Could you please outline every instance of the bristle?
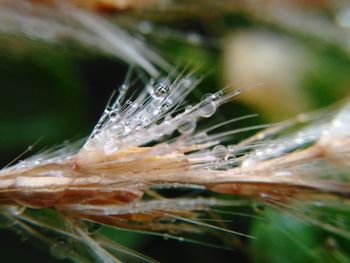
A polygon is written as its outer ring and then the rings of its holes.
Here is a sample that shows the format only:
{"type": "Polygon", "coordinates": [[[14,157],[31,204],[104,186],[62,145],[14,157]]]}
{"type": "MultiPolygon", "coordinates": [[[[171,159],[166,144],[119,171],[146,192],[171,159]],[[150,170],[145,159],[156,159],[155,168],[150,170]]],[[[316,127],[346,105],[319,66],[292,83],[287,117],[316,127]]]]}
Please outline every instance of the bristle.
{"type": "MultiPolygon", "coordinates": [[[[330,220],[323,222],[320,218],[322,214],[318,207],[336,208],[347,213],[350,209],[349,161],[350,153],[350,103],[338,109],[301,115],[282,122],[271,124],[259,124],[232,130],[226,129],[230,123],[242,121],[257,115],[240,116],[199,130],[199,123],[211,118],[223,104],[228,103],[242,92],[255,92],[240,90],[223,90],[205,95],[198,103],[188,103],[187,98],[203,79],[190,70],[169,69],[169,65],[118,27],[93,14],[70,6],[56,7],[48,10],[43,7],[37,8],[38,15],[31,14],[32,4],[10,6],[0,12],[1,30],[11,34],[26,34],[30,37],[53,42],[62,34],[118,57],[132,65],[123,83],[111,98],[99,121],[86,139],[73,143],[67,143],[11,164],[0,171],[0,214],[8,227],[19,228],[45,242],[51,242],[51,252],[58,257],[68,253],[67,257],[80,261],[121,262],[115,252],[126,254],[151,262],[151,260],[127,249],[113,244],[104,235],[91,233],[86,227],[91,222],[112,227],[200,244],[209,245],[199,241],[176,236],[181,233],[202,233],[207,230],[219,231],[246,238],[254,238],[250,235],[205,222],[224,222],[219,220],[201,218],[201,212],[222,211],[215,207],[250,207],[252,202],[260,202],[282,214],[287,214],[348,239],[350,235],[348,230],[338,225],[339,220],[330,216],[330,220]],[[194,197],[166,198],[156,191],[170,188],[205,191],[240,196],[240,201],[226,201],[216,197],[194,197]],[[43,230],[66,236],[70,241],[54,241],[42,234],[43,230]],[[235,144],[228,143],[235,134],[247,135],[245,139],[235,144]],[[59,12],[51,18],[52,10],[59,12]],[[315,216],[307,215],[308,211],[314,212],[315,216]],[[171,73],[162,74],[164,68],[171,73]],[[247,136],[254,131],[255,135],[247,136]]],[[[247,214],[236,212],[240,217],[247,214]]]]}

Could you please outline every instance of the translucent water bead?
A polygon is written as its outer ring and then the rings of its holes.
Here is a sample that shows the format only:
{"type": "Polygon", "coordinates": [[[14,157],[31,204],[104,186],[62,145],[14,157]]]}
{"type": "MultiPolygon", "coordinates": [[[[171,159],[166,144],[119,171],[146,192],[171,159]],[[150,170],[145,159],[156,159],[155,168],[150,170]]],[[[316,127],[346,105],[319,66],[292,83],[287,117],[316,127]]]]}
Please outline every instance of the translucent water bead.
{"type": "Polygon", "coordinates": [[[155,96],[159,98],[163,98],[167,96],[169,92],[170,89],[168,84],[164,82],[161,82],[157,83],[154,87],[153,91],[155,96]]]}
{"type": "Polygon", "coordinates": [[[212,116],[215,112],[217,108],[217,105],[215,101],[214,100],[214,95],[210,94],[209,96],[205,96],[200,103],[199,109],[199,113],[201,117],[207,118],[212,116]]]}
{"type": "Polygon", "coordinates": [[[196,120],[194,119],[186,119],[181,121],[178,127],[178,130],[181,134],[188,135],[194,132],[194,131],[196,127],[196,120]]]}
{"type": "Polygon", "coordinates": [[[162,111],[164,112],[169,110],[173,102],[169,99],[165,99],[162,103],[160,107],[161,111],[162,111]]]}
{"type": "Polygon", "coordinates": [[[218,145],[214,147],[212,151],[212,155],[216,158],[220,159],[224,159],[226,156],[228,152],[227,148],[223,145],[218,145]]]}
{"type": "Polygon", "coordinates": [[[112,137],[108,139],[107,140],[103,148],[104,152],[106,155],[110,155],[117,151],[119,148],[120,150],[121,145],[120,141],[115,138],[112,137]]]}
{"type": "Polygon", "coordinates": [[[186,77],[181,80],[181,84],[186,88],[189,88],[194,84],[195,80],[191,77],[186,77]]]}
{"type": "Polygon", "coordinates": [[[208,137],[207,133],[203,132],[201,132],[197,134],[194,137],[194,142],[200,144],[200,143],[204,143],[207,142],[209,137],[208,137]]]}
{"type": "Polygon", "coordinates": [[[111,133],[111,135],[119,135],[124,133],[125,132],[125,128],[123,124],[116,124],[112,125],[110,129],[111,133]]]}

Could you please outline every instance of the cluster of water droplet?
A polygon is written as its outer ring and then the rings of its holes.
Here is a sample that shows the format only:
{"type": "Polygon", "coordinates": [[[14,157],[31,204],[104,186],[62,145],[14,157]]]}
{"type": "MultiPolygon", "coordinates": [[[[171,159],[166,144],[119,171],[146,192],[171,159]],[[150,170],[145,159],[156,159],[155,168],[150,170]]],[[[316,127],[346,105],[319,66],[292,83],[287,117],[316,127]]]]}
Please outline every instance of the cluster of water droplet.
{"type": "Polygon", "coordinates": [[[199,103],[187,106],[183,111],[183,104],[187,96],[200,81],[188,75],[181,78],[173,79],[170,76],[156,80],[151,79],[145,86],[145,89],[129,98],[127,96],[131,87],[129,81],[122,85],[116,98],[107,108],[84,147],[87,150],[102,149],[106,155],[110,155],[119,150],[134,146],[140,146],[166,139],[176,131],[183,137],[191,139],[193,144],[200,143],[206,143],[208,140],[208,135],[204,132],[200,132],[197,136],[195,132],[199,118],[209,118],[215,113],[217,109],[227,98],[221,91],[214,94],[206,94],[199,103]]]}

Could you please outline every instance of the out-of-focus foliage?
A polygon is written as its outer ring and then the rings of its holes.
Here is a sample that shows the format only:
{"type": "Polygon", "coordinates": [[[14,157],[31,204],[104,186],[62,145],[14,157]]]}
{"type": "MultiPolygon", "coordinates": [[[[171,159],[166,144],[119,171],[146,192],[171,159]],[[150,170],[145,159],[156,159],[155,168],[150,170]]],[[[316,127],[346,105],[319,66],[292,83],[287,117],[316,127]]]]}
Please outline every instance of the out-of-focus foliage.
{"type": "MultiPolygon", "coordinates": [[[[318,33],[307,35],[303,29],[296,26],[292,29],[285,23],[262,15],[258,17],[254,10],[245,7],[239,8],[216,9],[200,8],[200,2],[191,14],[182,9],[186,3],[179,3],[179,8],[164,10],[166,17],[158,10],[152,10],[149,14],[127,13],[113,18],[154,46],[169,62],[180,68],[199,66],[198,74],[206,75],[199,89],[193,95],[199,97],[210,91],[218,90],[228,85],[237,88],[256,87],[247,91],[241,98],[223,107],[218,114],[218,121],[248,113],[258,112],[266,122],[329,105],[350,95],[350,55],[338,41],[318,38],[318,33]],[[210,12],[216,13],[210,17],[210,12]]],[[[35,150],[62,142],[68,138],[73,140],[88,135],[113,90],[123,81],[127,66],[109,57],[70,46],[70,44],[54,45],[1,35],[3,42],[0,46],[0,146],[1,164],[5,165],[30,146],[37,143],[35,150]]],[[[283,262],[328,262],[329,253],[335,255],[339,262],[350,262],[347,253],[348,242],[338,241],[326,232],[301,222],[293,217],[265,210],[263,214],[270,222],[248,219],[238,226],[252,225],[251,234],[258,238],[245,245],[250,252],[244,253],[238,249],[230,252],[206,248],[190,244],[116,230],[102,229],[110,234],[111,238],[164,262],[233,262],[283,262]]],[[[1,251],[3,262],[54,262],[50,256],[43,254],[26,243],[16,243],[12,234],[5,232],[1,237],[1,251]]],[[[306,23],[331,16],[326,8],[307,18],[306,23]]],[[[345,34],[350,38],[349,28],[343,28],[345,34]]],[[[341,27],[334,19],[333,27],[341,27]]]]}

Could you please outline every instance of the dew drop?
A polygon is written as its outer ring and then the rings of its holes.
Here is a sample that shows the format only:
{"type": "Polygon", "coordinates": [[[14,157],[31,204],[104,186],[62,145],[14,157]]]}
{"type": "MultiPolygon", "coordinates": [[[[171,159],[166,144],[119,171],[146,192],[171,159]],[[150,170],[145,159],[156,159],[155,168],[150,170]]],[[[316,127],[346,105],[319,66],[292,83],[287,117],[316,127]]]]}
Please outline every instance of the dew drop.
{"type": "Polygon", "coordinates": [[[124,83],[125,84],[123,84],[119,87],[120,91],[123,91],[124,92],[128,90],[129,86],[130,85],[128,85],[124,83]]]}
{"type": "Polygon", "coordinates": [[[108,139],[103,149],[104,149],[104,151],[106,155],[110,155],[117,151],[120,147],[120,142],[115,139],[109,138],[111,139],[108,139]]]}
{"type": "Polygon", "coordinates": [[[115,111],[111,111],[111,113],[110,111],[108,115],[110,119],[110,121],[112,121],[113,122],[118,120],[118,113],[115,111]]]}
{"type": "Polygon", "coordinates": [[[286,171],[277,171],[273,174],[276,176],[284,176],[282,177],[289,176],[293,176],[293,173],[290,171],[284,170],[286,171]]]}
{"type": "Polygon", "coordinates": [[[144,127],[150,125],[151,124],[151,120],[147,118],[145,118],[142,122],[142,124],[144,127]]]}
{"type": "Polygon", "coordinates": [[[336,19],[339,25],[345,28],[350,28],[350,9],[349,7],[341,10],[337,15],[336,19]]]}
{"type": "Polygon", "coordinates": [[[117,134],[118,135],[124,133],[125,129],[125,127],[124,126],[119,124],[114,124],[116,125],[112,125],[111,130],[113,134],[117,134]]]}
{"type": "Polygon", "coordinates": [[[161,106],[162,111],[166,111],[169,110],[170,107],[172,103],[172,101],[168,99],[164,101],[161,106]]]}
{"type": "Polygon", "coordinates": [[[196,127],[196,120],[192,119],[186,119],[188,120],[183,120],[178,126],[178,130],[181,134],[188,135],[194,132],[194,131],[196,127]]]}
{"type": "Polygon", "coordinates": [[[189,33],[187,36],[187,38],[188,42],[192,44],[193,45],[197,45],[201,44],[202,40],[201,36],[199,34],[195,33],[189,33]]]}
{"type": "Polygon", "coordinates": [[[150,22],[146,21],[141,21],[138,26],[139,30],[144,34],[148,34],[152,32],[153,30],[153,26],[150,22]]]}
{"type": "Polygon", "coordinates": [[[184,78],[183,78],[181,82],[182,84],[185,88],[189,88],[193,85],[194,81],[191,77],[186,77],[184,78]]]}
{"type": "Polygon", "coordinates": [[[253,167],[258,161],[256,158],[251,157],[249,158],[248,158],[242,162],[241,167],[241,168],[245,169],[249,169],[253,167]]]}
{"type": "Polygon", "coordinates": [[[69,255],[72,249],[70,244],[68,240],[60,238],[60,239],[55,240],[51,245],[50,248],[50,253],[57,259],[61,260],[66,259],[69,255]]]}
{"type": "Polygon", "coordinates": [[[213,148],[212,153],[214,157],[220,159],[224,159],[226,157],[227,153],[227,148],[223,145],[218,145],[213,148]]]}
{"type": "Polygon", "coordinates": [[[224,93],[221,89],[221,91],[216,92],[214,96],[215,96],[215,99],[220,99],[224,97],[224,93]]]}
{"type": "Polygon", "coordinates": [[[163,239],[166,240],[170,239],[172,237],[168,234],[166,233],[164,234],[163,235],[163,239]]]}
{"type": "Polygon", "coordinates": [[[327,248],[331,250],[335,250],[339,248],[339,246],[337,240],[332,237],[328,237],[325,241],[325,244],[326,248],[327,248]]]}
{"type": "Polygon", "coordinates": [[[192,112],[193,108],[193,106],[191,105],[189,105],[185,107],[185,112],[188,113],[192,112]]]}
{"type": "Polygon", "coordinates": [[[241,89],[240,89],[235,89],[235,95],[237,95],[243,92],[242,91],[241,89]]]}
{"type": "Polygon", "coordinates": [[[230,162],[232,162],[236,160],[236,156],[233,154],[227,154],[225,157],[225,161],[230,162]]]}
{"type": "Polygon", "coordinates": [[[215,95],[211,93],[207,93],[202,97],[202,101],[207,100],[215,100],[216,99],[216,95],[215,95]]]}
{"type": "Polygon", "coordinates": [[[197,134],[194,137],[195,143],[204,143],[208,140],[208,136],[207,133],[203,132],[201,132],[197,134]]]}
{"type": "Polygon", "coordinates": [[[170,88],[169,90],[169,85],[167,83],[163,82],[160,82],[156,84],[154,88],[154,92],[155,96],[162,98],[166,97],[168,95],[170,88]]]}
{"type": "Polygon", "coordinates": [[[199,111],[200,116],[206,118],[210,117],[215,113],[216,109],[216,102],[209,98],[205,98],[205,99],[201,101],[199,111]]]}
{"type": "Polygon", "coordinates": [[[92,139],[90,139],[85,143],[84,148],[85,150],[90,151],[91,151],[97,148],[98,147],[97,142],[93,137],[92,139]]]}
{"type": "Polygon", "coordinates": [[[178,237],[178,241],[183,242],[185,240],[184,237],[178,237]]]}

